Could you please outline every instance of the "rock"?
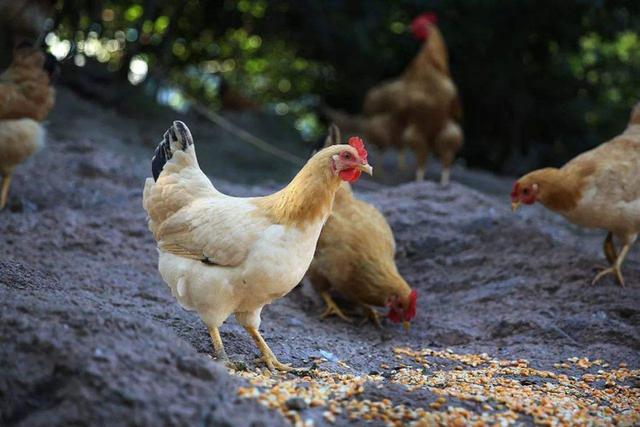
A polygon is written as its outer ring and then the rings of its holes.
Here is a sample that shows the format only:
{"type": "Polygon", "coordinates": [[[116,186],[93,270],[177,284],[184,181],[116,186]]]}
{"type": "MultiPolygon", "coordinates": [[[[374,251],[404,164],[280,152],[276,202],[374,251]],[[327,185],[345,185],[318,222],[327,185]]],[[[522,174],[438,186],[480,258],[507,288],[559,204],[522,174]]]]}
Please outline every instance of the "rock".
{"type": "Polygon", "coordinates": [[[293,397],[285,401],[285,406],[290,410],[301,411],[309,407],[307,403],[303,398],[297,397],[293,397]]]}

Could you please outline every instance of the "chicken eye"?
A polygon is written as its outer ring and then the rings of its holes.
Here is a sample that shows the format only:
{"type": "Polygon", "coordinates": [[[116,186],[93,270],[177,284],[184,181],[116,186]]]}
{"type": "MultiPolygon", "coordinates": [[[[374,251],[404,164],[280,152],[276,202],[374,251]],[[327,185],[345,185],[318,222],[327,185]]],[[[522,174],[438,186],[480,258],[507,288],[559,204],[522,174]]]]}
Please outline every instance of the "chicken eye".
{"type": "Polygon", "coordinates": [[[351,153],[347,152],[344,152],[343,154],[343,158],[346,160],[350,160],[352,157],[351,153]]]}

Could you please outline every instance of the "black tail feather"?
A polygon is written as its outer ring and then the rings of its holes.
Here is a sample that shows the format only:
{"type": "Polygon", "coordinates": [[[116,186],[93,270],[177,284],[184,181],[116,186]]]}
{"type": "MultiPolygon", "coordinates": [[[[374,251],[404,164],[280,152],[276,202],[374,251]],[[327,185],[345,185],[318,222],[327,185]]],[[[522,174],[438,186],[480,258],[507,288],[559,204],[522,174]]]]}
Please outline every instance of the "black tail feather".
{"type": "Polygon", "coordinates": [[[186,150],[189,146],[193,144],[193,138],[187,126],[182,121],[174,121],[173,126],[166,131],[164,135],[163,140],[156,148],[152,162],[152,174],[156,182],[165,165],[173,156],[173,152],[176,149],[186,150]],[[172,141],[174,147],[172,151],[172,141]]]}

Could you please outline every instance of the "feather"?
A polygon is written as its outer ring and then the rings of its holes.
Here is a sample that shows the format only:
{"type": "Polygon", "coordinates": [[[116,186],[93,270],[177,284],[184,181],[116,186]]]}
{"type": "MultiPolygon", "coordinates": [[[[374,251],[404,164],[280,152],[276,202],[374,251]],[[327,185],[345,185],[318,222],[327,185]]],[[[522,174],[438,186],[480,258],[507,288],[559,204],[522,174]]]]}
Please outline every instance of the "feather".
{"type": "Polygon", "coordinates": [[[173,153],[177,150],[185,151],[189,146],[193,145],[193,139],[189,130],[183,122],[179,121],[175,121],[173,126],[166,131],[163,139],[156,148],[152,161],[152,174],[156,182],[165,165],[173,156],[173,153]]]}

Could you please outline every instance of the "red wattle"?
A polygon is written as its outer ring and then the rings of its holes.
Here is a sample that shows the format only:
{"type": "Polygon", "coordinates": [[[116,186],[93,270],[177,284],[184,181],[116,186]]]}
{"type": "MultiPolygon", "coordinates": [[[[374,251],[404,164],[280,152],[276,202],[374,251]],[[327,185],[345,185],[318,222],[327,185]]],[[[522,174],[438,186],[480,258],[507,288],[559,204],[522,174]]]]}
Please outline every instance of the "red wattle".
{"type": "Polygon", "coordinates": [[[349,182],[349,183],[354,182],[360,177],[361,173],[362,172],[358,169],[352,168],[351,169],[347,169],[339,171],[339,177],[343,180],[349,182]]]}
{"type": "Polygon", "coordinates": [[[402,320],[398,312],[397,312],[392,308],[390,308],[388,313],[387,314],[387,318],[391,321],[395,323],[398,323],[402,321],[402,320]]]}

